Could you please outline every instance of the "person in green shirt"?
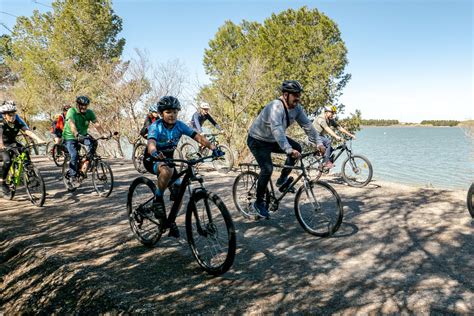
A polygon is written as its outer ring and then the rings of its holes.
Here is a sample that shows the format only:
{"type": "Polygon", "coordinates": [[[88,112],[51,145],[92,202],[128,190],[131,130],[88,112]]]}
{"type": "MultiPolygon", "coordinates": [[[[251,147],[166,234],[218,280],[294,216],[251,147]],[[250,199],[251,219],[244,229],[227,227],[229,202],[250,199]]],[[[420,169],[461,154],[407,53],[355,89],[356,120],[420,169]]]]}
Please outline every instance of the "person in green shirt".
{"type": "Polygon", "coordinates": [[[87,149],[87,156],[88,158],[84,164],[83,168],[86,169],[88,161],[90,161],[95,152],[98,143],[88,134],[89,123],[92,122],[97,131],[102,134],[105,134],[103,129],[97,120],[94,112],[88,108],[90,101],[87,96],[80,96],[76,98],[76,106],[69,109],[66,115],[66,123],[63,132],[63,140],[71,158],[69,164],[69,169],[65,177],[69,179],[77,176],[78,172],[78,158],[79,142],[85,145],[87,149]]]}

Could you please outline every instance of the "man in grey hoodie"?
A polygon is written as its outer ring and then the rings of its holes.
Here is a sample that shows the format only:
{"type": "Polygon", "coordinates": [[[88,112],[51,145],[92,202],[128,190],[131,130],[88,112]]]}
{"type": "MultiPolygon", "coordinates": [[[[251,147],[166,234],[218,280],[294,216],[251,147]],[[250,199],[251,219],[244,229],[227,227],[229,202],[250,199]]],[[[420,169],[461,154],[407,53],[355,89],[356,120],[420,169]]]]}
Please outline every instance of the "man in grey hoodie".
{"type": "MultiPolygon", "coordinates": [[[[273,171],[271,153],[285,153],[289,156],[284,164],[294,166],[297,159],[301,157],[301,145],[292,139],[286,136],[286,129],[295,121],[302,127],[308,137],[309,141],[317,145],[319,151],[324,152],[325,148],[319,135],[304,111],[303,107],[299,104],[301,93],[304,91],[302,86],[297,80],[285,80],[282,84],[282,94],[279,98],[268,103],[260,113],[250,127],[247,142],[248,147],[254,156],[260,168],[260,173],[257,185],[256,200],[254,207],[260,217],[265,218],[269,218],[269,214],[266,206],[264,200],[265,191],[273,171]]],[[[286,168],[282,170],[280,178],[277,181],[277,186],[281,186],[286,182],[291,171],[291,169],[286,168]]]]}

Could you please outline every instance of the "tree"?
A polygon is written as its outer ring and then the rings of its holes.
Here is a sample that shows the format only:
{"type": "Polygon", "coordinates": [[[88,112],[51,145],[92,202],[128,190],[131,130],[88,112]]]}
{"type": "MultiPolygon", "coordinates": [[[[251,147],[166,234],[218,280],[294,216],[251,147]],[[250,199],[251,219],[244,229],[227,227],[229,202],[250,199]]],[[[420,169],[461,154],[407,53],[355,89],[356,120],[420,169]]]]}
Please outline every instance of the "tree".
{"type": "MultiPolygon", "coordinates": [[[[246,148],[244,139],[247,134],[241,130],[247,129],[253,119],[265,104],[278,95],[281,82],[286,79],[298,79],[306,89],[301,99],[307,112],[313,112],[318,108],[328,104],[337,104],[337,100],[351,76],[343,72],[347,62],[347,51],[336,24],[326,16],[318,11],[303,7],[298,10],[290,9],[270,17],[261,24],[254,22],[244,21],[238,25],[228,21],[219,29],[214,38],[209,43],[209,48],[205,50],[204,65],[206,72],[211,78],[211,84],[202,88],[199,97],[212,104],[219,111],[212,111],[224,127],[232,126],[230,130],[226,129],[226,139],[230,142],[234,142],[238,149],[246,148]]],[[[247,154],[243,151],[239,151],[240,159],[247,154]]],[[[342,109],[344,105],[338,105],[342,109]]]]}

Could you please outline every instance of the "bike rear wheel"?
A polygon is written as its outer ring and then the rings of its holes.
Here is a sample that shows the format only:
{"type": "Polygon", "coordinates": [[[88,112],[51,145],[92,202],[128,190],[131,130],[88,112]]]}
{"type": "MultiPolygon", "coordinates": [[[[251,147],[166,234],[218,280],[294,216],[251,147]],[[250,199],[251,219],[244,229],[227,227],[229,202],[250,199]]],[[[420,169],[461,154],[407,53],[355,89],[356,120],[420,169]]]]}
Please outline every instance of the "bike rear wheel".
{"type": "Polygon", "coordinates": [[[152,204],[156,188],[156,187],[152,180],[144,177],[139,177],[132,182],[129,189],[127,199],[127,211],[129,223],[134,236],[145,246],[150,247],[156,244],[161,237],[162,233],[161,225],[162,226],[161,219],[156,219],[153,214],[152,209],[152,204]]]}
{"type": "MultiPolygon", "coordinates": [[[[248,170],[249,171],[245,171],[238,175],[233,184],[233,188],[232,190],[234,203],[238,211],[242,213],[245,218],[252,219],[256,218],[257,214],[256,210],[254,209],[253,204],[256,200],[256,191],[257,187],[258,175],[256,172],[248,170]]],[[[266,191],[266,203],[268,206],[270,199],[270,195],[268,189],[266,191]]]]}
{"type": "Polygon", "coordinates": [[[298,221],[303,228],[310,234],[321,237],[328,237],[335,233],[339,228],[342,222],[343,216],[343,209],[341,199],[335,190],[327,183],[319,181],[310,181],[307,185],[303,184],[298,190],[295,197],[295,214],[298,221]]]}
{"type": "Polygon", "coordinates": [[[369,160],[365,156],[359,155],[354,155],[347,158],[343,161],[341,170],[342,176],[348,185],[355,187],[363,187],[367,185],[371,181],[373,174],[373,169],[371,164],[369,160]]]}
{"type": "Polygon", "coordinates": [[[225,153],[225,155],[217,158],[212,161],[215,170],[219,172],[228,173],[232,168],[234,163],[234,159],[233,154],[230,148],[226,145],[218,145],[218,148],[225,153]]]}
{"type": "Polygon", "coordinates": [[[234,225],[231,217],[225,205],[217,195],[208,192],[204,190],[200,190],[193,194],[188,204],[186,216],[186,230],[188,243],[196,260],[203,269],[210,274],[215,275],[219,275],[224,273],[229,270],[234,261],[236,249],[236,237],[234,225]]]}
{"type": "Polygon", "coordinates": [[[132,158],[133,164],[136,170],[141,173],[146,173],[147,171],[143,164],[143,160],[145,151],[147,147],[147,145],[143,143],[139,143],[134,146],[132,158]]]}
{"type": "Polygon", "coordinates": [[[112,170],[110,166],[107,162],[103,161],[99,161],[93,166],[92,173],[92,182],[95,189],[99,196],[104,197],[108,197],[111,193],[113,189],[114,180],[112,170]]]}
{"type": "Polygon", "coordinates": [[[54,143],[52,150],[52,155],[54,163],[59,167],[63,165],[65,158],[65,149],[63,145],[55,144],[54,143]]]}
{"type": "Polygon", "coordinates": [[[467,207],[470,214],[473,219],[474,217],[474,183],[472,183],[468,191],[467,196],[467,207]]]}
{"type": "Polygon", "coordinates": [[[36,167],[30,165],[25,168],[23,175],[23,178],[27,193],[32,204],[40,207],[44,204],[46,196],[45,186],[44,181],[39,171],[36,167]]]}

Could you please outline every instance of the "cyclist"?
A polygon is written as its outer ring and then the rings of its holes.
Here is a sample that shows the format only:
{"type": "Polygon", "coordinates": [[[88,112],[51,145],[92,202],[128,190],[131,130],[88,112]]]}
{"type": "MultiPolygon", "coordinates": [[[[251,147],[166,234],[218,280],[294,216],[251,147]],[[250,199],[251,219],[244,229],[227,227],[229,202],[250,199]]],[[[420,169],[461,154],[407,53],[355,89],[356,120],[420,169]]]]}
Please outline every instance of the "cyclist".
{"type": "Polygon", "coordinates": [[[141,136],[146,139],[148,134],[148,129],[150,125],[156,121],[159,117],[158,108],[158,104],[151,104],[149,108],[149,112],[146,117],[142,128],[140,132],[141,136]]]}
{"type": "Polygon", "coordinates": [[[52,122],[51,130],[51,134],[53,137],[55,144],[60,144],[62,140],[62,134],[64,129],[65,121],[66,116],[67,112],[71,107],[70,105],[64,105],[62,109],[62,113],[58,115],[57,119],[52,122]]]}
{"type": "Polygon", "coordinates": [[[210,110],[210,106],[208,103],[202,102],[199,107],[199,108],[193,115],[191,120],[190,125],[193,129],[199,133],[202,133],[202,127],[203,123],[207,120],[216,127],[219,131],[223,130],[212,117],[209,112],[210,110]]]}
{"type": "MultiPolygon", "coordinates": [[[[151,159],[150,157],[157,159],[173,158],[173,153],[182,135],[188,136],[213,151],[213,156],[222,156],[224,153],[219,150],[203,136],[193,130],[183,122],[177,119],[178,113],[182,108],[178,99],[172,96],[164,96],[158,102],[158,109],[161,119],[156,120],[149,128],[147,149],[143,161],[145,168],[151,173],[157,175],[158,179],[158,184],[153,203],[154,214],[157,218],[166,216],[163,194],[171,180],[177,173],[174,167],[165,162],[151,159]]],[[[179,238],[179,231],[175,223],[175,218],[170,219],[171,224],[169,236],[179,238]]]]}
{"type": "Polygon", "coordinates": [[[0,150],[2,153],[3,165],[1,171],[1,185],[3,194],[5,195],[9,193],[9,188],[5,181],[9,170],[13,156],[5,147],[15,144],[20,148],[23,146],[15,140],[19,132],[22,131],[28,136],[36,140],[38,144],[44,144],[45,142],[28,128],[24,121],[16,114],[17,109],[15,103],[12,101],[4,101],[0,109],[0,150]]]}
{"type": "Polygon", "coordinates": [[[330,169],[334,167],[334,165],[330,158],[332,151],[331,143],[332,143],[330,136],[334,138],[338,141],[342,140],[342,137],[338,136],[331,128],[332,127],[337,128],[341,132],[354,139],[355,139],[355,135],[352,134],[344,128],[337,123],[335,119],[335,114],[337,113],[337,109],[334,105],[332,106],[325,106],[323,112],[316,118],[314,122],[314,126],[318,132],[321,136],[322,141],[326,149],[324,156],[323,165],[325,168],[330,169]]]}
{"type": "MultiPolygon", "coordinates": [[[[284,153],[288,154],[285,164],[293,166],[297,159],[301,157],[301,145],[285,135],[286,129],[295,121],[300,125],[308,136],[309,141],[315,144],[320,151],[324,153],[324,147],[320,138],[317,132],[306,115],[303,108],[299,103],[301,94],[304,91],[302,86],[297,80],[284,80],[281,87],[282,95],[277,99],[272,101],[266,105],[254,121],[249,130],[247,141],[247,145],[255,158],[260,168],[260,173],[257,184],[256,197],[254,207],[260,218],[269,218],[269,213],[264,202],[265,191],[273,171],[271,153],[284,153]]],[[[281,186],[287,182],[291,169],[286,168],[282,170],[281,175],[277,181],[277,186],[281,186]]]]}
{"type": "Polygon", "coordinates": [[[93,140],[88,134],[89,123],[92,122],[99,133],[105,134],[103,129],[98,121],[97,121],[95,113],[89,108],[90,100],[87,96],[80,96],[76,98],[76,107],[71,107],[66,114],[66,123],[63,132],[63,139],[70,156],[69,169],[65,175],[68,180],[72,179],[78,176],[78,157],[79,143],[85,144],[87,151],[87,159],[84,163],[83,170],[87,170],[88,164],[95,152],[97,145],[97,141],[93,140]]]}

